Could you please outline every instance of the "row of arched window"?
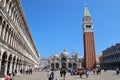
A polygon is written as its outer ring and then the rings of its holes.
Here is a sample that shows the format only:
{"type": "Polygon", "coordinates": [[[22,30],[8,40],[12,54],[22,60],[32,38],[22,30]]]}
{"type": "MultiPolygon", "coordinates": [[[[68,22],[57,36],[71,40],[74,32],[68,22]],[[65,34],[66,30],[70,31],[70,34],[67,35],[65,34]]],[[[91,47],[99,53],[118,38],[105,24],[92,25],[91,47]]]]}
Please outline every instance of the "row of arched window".
{"type": "MultiPolygon", "coordinates": [[[[77,68],[78,65],[75,63],[67,63],[69,64],[65,63],[61,63],[61,67],[62,66],[70,68],[73,67],[74,69],[77,68]]],[[[60,63],[51,63],[51,67],[53,70],[56,66],[56,68],[60,68],[60,63]]]]}
{"type": "Polygon", "coordinates": [[[120,46],[115,45],[115,46],[112,47],[107,49],[108,50],[104,50],[103,53],[104,56],[108,55],[115,54],[119,52],[120,52],[120,46]]]}
{"type": "Polygon", "coordinates": [[[105,62],[115,62],[120,61],[120,55],[111,55],[113,56],[104,57],[103,60],[105,62]]]}
{"type": "MultiPolygon", "coordinates": [[[[29,63],[23,59],[13,54],[9,53],[5,51],[0,55],[0,58],[1,62],[0,60],[1,67],[0,65],[0,70],[4,70],[5,68],[8,70],[5,70],[5,74],[7,74],[9,72],[10,73],[15,72],[16,69],[18,73],[20,70],[21,69],[26,69],[30,67],[30,65],[32,68],[32,65],[30,63],[29,61],[29,63]]],[[[0,48],[0,52],[1,54],[1,50],[0,48]]]]}
{"type": "Polygon", "coordinates": [[[6,12],[7,10],[8,15],[11,19],[17,28],[19,25],[19,27],[23,27],[24,29],[24,24],[23,26],[24,23],[20,16],[21,16],[20,12],[19,12],[14,0],[1,0],[0,3],[1,3],[3,8],[5,8],[6,12]]]}
{"type": "Polygon", "coordinates": [[[18,36],[15,32],[7,22],[8,21],[5,21],[2,17],[1,15],[0,17],[0,38],[8,44],[17,49],[19,49],[20,52],[21,50],[22,52],[23,48],[21,44],[21,42],[18,36]]]}

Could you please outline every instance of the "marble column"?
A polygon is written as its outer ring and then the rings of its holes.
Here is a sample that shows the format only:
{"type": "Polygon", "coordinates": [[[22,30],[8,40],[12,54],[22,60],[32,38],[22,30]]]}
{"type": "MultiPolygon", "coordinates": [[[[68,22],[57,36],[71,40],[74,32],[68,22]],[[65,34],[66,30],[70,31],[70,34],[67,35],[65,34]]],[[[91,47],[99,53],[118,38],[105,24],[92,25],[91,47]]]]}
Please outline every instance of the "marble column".
{"type": "Polygon", "coordinates": [[[4,40],[5,28],[5,26],[2,26],[1,36],[2,40],[4,40]]]}
{"type": "Polygon", "coordinates": [[[59,66],[61,69],[61,62],[59,62],[59,66]]]}
{"type": "Polygon", "coordinates": [[[23,62],[21,65],[22,71],[24,67],[23,66],[23,62]]]}
{"type": "Polygon", "coordinates": [[[5,41],[7,42],[8,36],[8,29],[6,29],[5,41]]]}
{"type": "Polygon", "coordinates": [[[9,1],[6,7],[7,9],[7,13],[9,10],[10,1],[9,1]]]}
{"type": "Polygon", "coordinates": [[[16,66],[17,74],[19,73],[19,64],[18,62],[16,66]]]}
{"type": "Polygon", "coordinates": [[[11,33],[10,45],[12,46],[13,36],[11,33]]]}
{"type": "Polygon", "coordinates": [[[16,66],[16,62],[14,62],[13,72],[14,70],[15,72],[15,68],[17,71],[16,66]]]}
{"type": "Polygon", "coordinates": [[[1,70],[1,62],[2,62],[0,58],[0,72],[1,70]]]}
{"type": "Polygon", "coordinates": [[[9,32],[9,36],[8,34],[9,38],[8,36],[8,42],[7,40],[8,44],[10,44],[11,34],[10,30],[9,32]]]}
{"type": "Polygon", "coordinates": [[[9,10],[9,15],[11,18],[12,14],[11,15],[13,5],[12,4],[9,10]]]}
{"type": "Polygon", "coordinates": [[[56,63],[54,63],[54,71],[56,68],[56,63]]]}
{"type": "Polygon", "coordinates": [[[8,61],[6,61],[5,64],[5,73],[3,74],[7,75],[7,71],[8,65],[8,61]]]}
{"type": "Polygon", "coordinates": [[[13,63],[11,60],[10,64],[9,73],[12,73],[12,69],[13,63]]]}
{"type": "Polygon", "coordinates": [[[0,36],[1,38],[2,28],[2,21],[0,24],[0,36]]]}
{"type": "Polygon", "coordinates": [[[4,8],[6,4],[6,0],[3,0],[4,4],[3,3],[4,8]]]}

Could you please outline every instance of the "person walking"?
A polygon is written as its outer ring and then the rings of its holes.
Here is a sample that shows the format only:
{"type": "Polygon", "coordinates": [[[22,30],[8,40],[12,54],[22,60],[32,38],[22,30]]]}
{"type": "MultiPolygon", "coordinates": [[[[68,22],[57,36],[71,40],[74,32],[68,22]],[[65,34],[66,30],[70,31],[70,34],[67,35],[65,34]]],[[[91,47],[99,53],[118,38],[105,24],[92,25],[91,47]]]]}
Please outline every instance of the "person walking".
{"type": "Polygon", "coordinates": [[[89,75],[89,71],[87,70],[85,70],[86,77],[87,79],[89,75]]]}
{"type": "Polygon", "coordinates": [[[95,76],[96,69],[93,69],[93,73],[95,76]]]}
{"type": "Polygon", "coordinates": [[[117,76],[119,73],[119,68],[117,66],[116,71],[117,76]]]}
{"type": "Polygon", "coordinates": [[[66,73],[66,69],[64,67],[63,72],[63,76],[64,74],[63,79],[64,80],[65,80],[66,73]]]}
{"type": "Polygon", "coordinates": [[[54,72],[52,71],[50,75],[51,79],[52,80],[54,80],[54,72]]]}
{"type": "Polygon", "coordinates": [[[108,69],[104,68],[104,72],[106,72],[106,70],[108,69]]]}
{"type": "Polygon", "coordinates": [[[62,78],[63,71],[61,67],[60,71],[60,75],[62,78]]]}

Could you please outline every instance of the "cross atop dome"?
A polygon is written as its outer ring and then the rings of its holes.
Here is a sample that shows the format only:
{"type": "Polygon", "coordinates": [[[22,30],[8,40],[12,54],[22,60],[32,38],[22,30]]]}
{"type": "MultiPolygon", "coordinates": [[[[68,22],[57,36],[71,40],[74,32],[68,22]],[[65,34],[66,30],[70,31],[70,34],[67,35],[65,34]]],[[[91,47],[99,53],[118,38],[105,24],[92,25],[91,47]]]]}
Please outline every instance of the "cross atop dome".
{"type": "Polygon", "coordinates": [[[62,51],[61,55],[67,57],[68,55],[68,53],[66,49],[64,47],[63,53],[62,51]]]}
{"type": "Polygon", "coordinates": [[[65,47],[63,51],[66,52],[66,51],[65,47]]]}

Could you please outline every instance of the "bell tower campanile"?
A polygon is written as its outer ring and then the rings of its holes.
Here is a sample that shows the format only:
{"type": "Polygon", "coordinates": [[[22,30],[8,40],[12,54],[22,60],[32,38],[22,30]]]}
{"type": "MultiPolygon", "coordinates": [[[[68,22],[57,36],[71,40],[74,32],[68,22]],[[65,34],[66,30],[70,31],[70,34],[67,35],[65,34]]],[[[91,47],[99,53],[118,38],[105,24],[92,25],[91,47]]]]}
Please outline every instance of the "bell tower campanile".
{"type": "Polygon", "coordinates": [[[95,51],[94,36],[93,25],[90,13],[89,12],[87,7],[86,5],[84,10],[83,25],[83,34],[84,48],[84,58],[85,68],[88,69],[96,67],[96,57],[95,59],[96,56],[95,51]]]}

